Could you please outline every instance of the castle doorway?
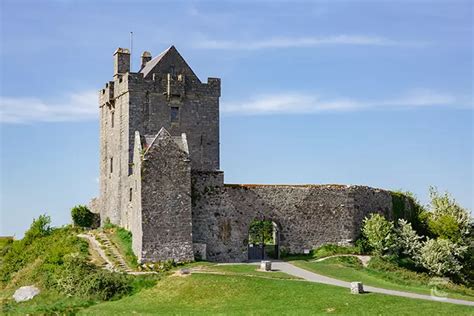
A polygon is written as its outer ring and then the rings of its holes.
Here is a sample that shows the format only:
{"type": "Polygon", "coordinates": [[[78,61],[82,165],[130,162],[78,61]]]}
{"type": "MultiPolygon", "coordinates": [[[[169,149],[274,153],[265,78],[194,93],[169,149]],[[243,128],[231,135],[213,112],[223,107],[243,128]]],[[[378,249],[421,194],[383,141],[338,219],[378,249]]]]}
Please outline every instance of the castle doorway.
{"type": "Polygon", "coordinates": [[[255,219],[250,223],[248,238],[248,260],[258,260],[279,259],[280,255],[279,243],[280,239],[280,231],[278,225],[274,222],[270,220],[261,220],[255,219]]]}

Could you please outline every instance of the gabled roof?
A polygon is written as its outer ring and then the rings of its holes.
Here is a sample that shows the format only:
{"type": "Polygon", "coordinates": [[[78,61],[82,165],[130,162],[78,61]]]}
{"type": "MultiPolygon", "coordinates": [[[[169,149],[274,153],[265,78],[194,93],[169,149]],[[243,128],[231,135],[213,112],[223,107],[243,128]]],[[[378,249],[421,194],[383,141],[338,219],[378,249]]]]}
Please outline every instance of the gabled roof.
{"type": "Polygon", "coordinates": [[[155,135],[146,135],[145,134],[144,139],[146,145],[146,149],[144,153],[145,156],[153,145],[161,140],[166,138],[170,138],[176,145],[178,145],[179,149],[189,154],[189,152],[186,135],[184,132],[181,136],[171,136],[169,132],[163,127],[162,127],[159,132],[155,135]]]}
{"type": "Polygon", "coordinates": [[[174,46],[170,46],[170,47],[151,60],[147,62],[145,66],[140,71],[144,76],[145,78],[161,60],[171,49],[175,49],[174,46]]]}
{"type": "Polygon", "coordinates": [[[165,69],[160,69],[160,63],[164,61],[166,63],[170,63],[182,66],[181,71],[187,76],[189,76],[200,82],[199,78],[197,76],[181,55],[173,45],[172,45],[156,57],[146,63],[144,67],[140,71],[143,75],[143,77],[148,77],[152,73],[156,71],[166,71],[169,69],[163,70],[165,69]]]}

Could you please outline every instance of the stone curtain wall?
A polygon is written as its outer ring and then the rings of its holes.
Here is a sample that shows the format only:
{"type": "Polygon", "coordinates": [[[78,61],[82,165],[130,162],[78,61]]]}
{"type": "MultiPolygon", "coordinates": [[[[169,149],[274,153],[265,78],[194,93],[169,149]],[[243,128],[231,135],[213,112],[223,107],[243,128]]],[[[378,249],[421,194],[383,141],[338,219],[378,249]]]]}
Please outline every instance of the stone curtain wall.
{"type": "Polygon", "coordinates": [[[292,253],[303,253],[304,249],[311,249],[327,243],[347,244],[353,242],[358,235],[362,219],[371,212],[391,213],[391,197],[389,192],[361,186],[323,185],[288,186],[284,185],[219,185],[214,181],[207,182],[208,174],[193,173],[193,242],[199,244],[207,244],[207,259],[213,261],[238,262],[247,260],[248,228],[253,219],[265,219],[274,221],[280,228],[280,249],[292,253]]]}
{"type": "Polygon", "coordinates": [[[158,135],[158,139],[151,145],[142,162],[141,179],[141,202],[142,248],[138,256],[140,261],[150,261],[154,262],[172,259],[176,261],[189,261],[194,259],[192,244],[191,182],[191,169],[188,154],[179,148],[166,131],[158,135]]]}

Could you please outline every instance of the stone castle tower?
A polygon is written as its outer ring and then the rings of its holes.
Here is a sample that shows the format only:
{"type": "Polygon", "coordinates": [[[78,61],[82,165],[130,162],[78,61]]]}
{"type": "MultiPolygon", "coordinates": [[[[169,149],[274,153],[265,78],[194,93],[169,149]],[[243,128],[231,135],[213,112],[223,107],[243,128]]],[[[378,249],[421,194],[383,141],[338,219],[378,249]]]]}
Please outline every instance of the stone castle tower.
{"type": "Polygon", "coordinates": [[[173,45],[153,59],[148,51],[141,54],[141,65],[138,73],[130,70],[130,52],[120,47],[114,54],[114,77],[99,92],[100,120],[100,196],[95,208],[100,214],[102,223],[109,221],[130,230],[133,236],[133,249],[140,262],[153,262],[165,260],[188,261],[198,257],[214,261],[244,261],[251,258],[253,244],[249,244],[249,226],[254,219],[265,219],[273,221],[277,243],[275,252],[301,253],[326,243],[349,244],[358,236],[363,218],[372,211],[382,213],[391,218],[393,214],[392,194],[388,191],[355,185],[280,185],[224,184],[223,172],[219,170],[219,118],[220,78],[208,78],[207,83],[202,83],[173,45]]]}
{"type": "MultiPolygon", "coordinates": [[[[175,48],[172,46],[154,58],[147,52],[142,53],[140,70],[134,73],[130,68],[130,51],[120,48],[114,52],[114,71],[113,80],[108,82],[100,92],[100,205],[102,222],[107,219],[134,232],[134,247],[140,249],[145,245],[150,245],[141,251],[139,257],[145,257],[153,252],[153,247],[169,247],[172,255],[174,243],[189,248],[188,253],[182,259],[192,258],[191,213],[191,170],[214,171],[219,169],[219,113],[220,79],[210,77],[207,83],[202,83],[175,48]],[[163,172],[151,171],[155,162],[151,157],[159,157],[163,155],[179,156],[179,163],[163,166],[163,172]],[[152,245],[148,242],[152,238],[158,240],[159,245],[152,245]],[[139,235],[143,232],[153,232],[153,236],[139,235]],[[167,185],[160,186],[165,180],[167,185]],[[160,230],[160,225],[167,228],[160,230]]],[[[156,158],[157,163],[166,163],[164,159],[156,158]]]]}

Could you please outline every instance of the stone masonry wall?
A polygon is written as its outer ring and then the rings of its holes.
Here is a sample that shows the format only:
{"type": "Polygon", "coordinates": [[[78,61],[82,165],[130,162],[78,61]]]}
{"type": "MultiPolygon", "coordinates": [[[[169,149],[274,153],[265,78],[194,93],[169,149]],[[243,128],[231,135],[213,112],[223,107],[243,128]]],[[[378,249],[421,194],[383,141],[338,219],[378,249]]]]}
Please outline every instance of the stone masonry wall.
{"type": "Polygon", "coordinates": [[[248,229],[253,219],[273,220],[278,226],[280,231],[280,249],[292,253],[302,253],[304,249],[311,249],[327,243],[347,244],[353,242],[359,233],[361,220],[370,212],[390,213],[392,206],[390,192],[361,186],[325,185],[304,185],[300,186],[282,185],[220,185],[210,184],[198,173],[193,173],[193,243],[207,244],[207,259],[213,261],[238,262],[247,260],[248,229]]]}
{"type": "Polygon", "coordinates": [[[193,169],[202,170],[219,170],[219,112],[220,80],[216,78],[209,78],[207,83],[202,83],[173,46],[168,50],[157,65],[148,73],[132,73],[129,67],[130,53],[125,49],[118,49],[114,54],[114,73],[113,80],[106,83],[104,88],[99,91],[100,121],[100,191],[99,206],[102,223],[107,220],[131,230],[132,213],[136,211],[129,198],[130,190],[135,193],[137,186],[134,171],[134,152],[135,132],[137,131],[142,135],[155,135],[163,126],[174,136],[180,136],[183,132],[188,135],[189,152],[193,169]],[[179,111],[178,120],[171,121],[171,107],[177,107],[179,111]]]}
{"type": "Polygon", "coordinates": [[[140,261],[150,261],[154,262],[171,259],[178,261],[189,261],[194,260],[192,241],[191,180],[191,168],[188,154],[181,150],[169,136],[159,137],[145,154],[142,164],[141,177],[142,181],[141,190],[141,204],[142,248],[138,256],[140,261]]]}

